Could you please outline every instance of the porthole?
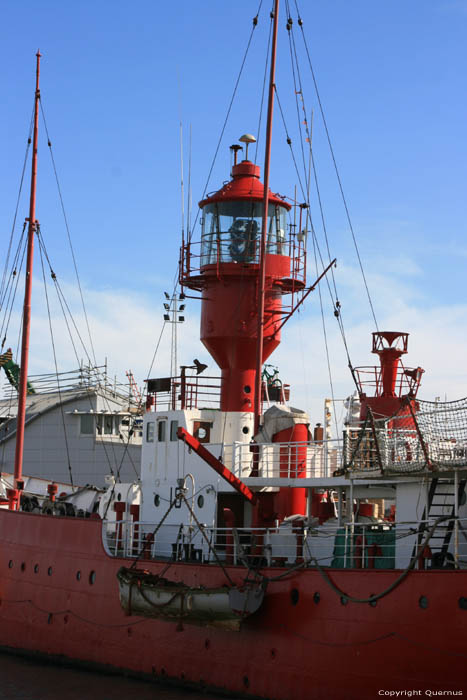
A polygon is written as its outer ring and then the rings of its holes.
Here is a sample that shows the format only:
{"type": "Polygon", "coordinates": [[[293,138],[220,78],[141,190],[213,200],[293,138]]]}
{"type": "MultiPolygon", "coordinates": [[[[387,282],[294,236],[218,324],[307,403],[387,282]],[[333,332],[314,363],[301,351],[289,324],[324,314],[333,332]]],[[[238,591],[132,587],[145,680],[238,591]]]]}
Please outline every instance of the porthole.
{"type": "Polygon", "coordinates": [[[79,581],[81,580],[81,572],[79,569],[76,574],[76,578],[78,582],[79,581]]]}
{"type": "Polygon", "coordinates": [[[51,566],[49,566],[48,569],[47,574],[48,572],[48,576],[52,576],[53,570],[51,566]]]}
{"type": "Polygon", "coordinates": [[[8,566],[10,569],[13,568],[13,560],[10,560],[8,564],[8,566]]]}
{"type": "Polygon", "coordinates": [[[427,609],[429,604],[428,598],[426,596],[422,595],[419,599],[419,607],[422,609],[427,609]]]}
{"type": "Polygon", "coordinates": [[[197,439],[201,441],[206,440],[207,436],[207,431],[205,427],[200,426],[197,430],[195,436],[197,439]]]}
{"type": "Polygon", "coordinates": [[[243,389],[245,391],[243,392],[247,394],[251,393],[251,387],[249,385],[245,385],[243,389]]]}
{"type": "Polygon", "coordinates": [[[21,563],[21,567],[20,567],[22,572],[24,572],[26,568],[26,566],[25,562],[23,562],[21,563]]]}
{"type": "Polygon", "coordinates": [[[319,604],[320,600],[320,594],[319,592],[315,592],[313,598],[313,600],[315,604],[319,604]]]}
{"type": "Polygon", "coordinates": [[[467,610],[467,597],[460,597],[458,601],[459,608],[463,610],[467,610]]]}
{"type": "Polygon", "coordinates": [[[89,575],[89,584],[92,585],[95,583],[96,577],[96,572],[93,570],[92,570],[89,575]]]}
{"type": "Polygon", "coordinates": [[[154,505],[157,507],[159,507],[160,503],[160,497],[157,493],[154,497],[154,505]]]}
{"type": "Polygon", "coordinates": [[[244,434],[248,434],[250,429],[249,428],[248,426],[244,426],[242,429],[242,431],[244,434]]]}
{"type": "Polygon", "coordinates": [[[37,574],[39,570],[39,565],[36,563],[34,566],[34,573],[37,574]]]}
{"type": "Polygon", "coordinates": [[[291,590],[290,594],[290,598],[292,605],[296,606],[299,600],[299,593],[298,589],[295,588],[291,590]]]}
{"type": "Polygon", "coordinates": [[[197,503],[198,507],[201,508],[204,506],[204,497],[202,494],[198,496],[197,503]]]}
{"type": "Polygon", "coordinates": [[[119,492],[117,496],[117,500],[120,501],[121,501],[122,496],[120,492],[119,492]]]}

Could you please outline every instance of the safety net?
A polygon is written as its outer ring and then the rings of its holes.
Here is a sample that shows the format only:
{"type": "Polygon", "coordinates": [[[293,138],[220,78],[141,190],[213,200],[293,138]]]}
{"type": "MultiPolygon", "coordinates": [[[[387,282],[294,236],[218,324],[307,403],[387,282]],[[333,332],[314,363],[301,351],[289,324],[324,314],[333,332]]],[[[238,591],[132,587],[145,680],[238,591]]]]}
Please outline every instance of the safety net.
{"type": "Polygon", "coordinates": [[[345,469],[367,476],[396,473],[409,473],[427,471],[444,471],[467,467],[467,398],[449,402],[433,402],[418,400],[407,404],[394,416],[381,420],[375,420],[370,410],[361,427],[348,429],[345,439],[345,469]]]}

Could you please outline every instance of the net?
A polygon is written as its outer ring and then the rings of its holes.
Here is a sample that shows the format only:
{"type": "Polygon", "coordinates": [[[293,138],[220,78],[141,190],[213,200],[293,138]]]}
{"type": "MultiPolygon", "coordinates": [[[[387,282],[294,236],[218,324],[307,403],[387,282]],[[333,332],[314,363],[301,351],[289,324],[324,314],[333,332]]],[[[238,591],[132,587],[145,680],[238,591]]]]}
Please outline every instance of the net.
{"type": "Polygon", "coordinates": [[[347,470],[367,476],[386,474],[410,473],[428,471],[448,471],[459,468],[467,467],[467,397],[456,401],[448,402],[432,402],[419,400],[406,403],[396,415],[383,420],[375,420],[370,410],[361,428],[349,430],[346,436],[345,453],[345,465],[347,470]]]}

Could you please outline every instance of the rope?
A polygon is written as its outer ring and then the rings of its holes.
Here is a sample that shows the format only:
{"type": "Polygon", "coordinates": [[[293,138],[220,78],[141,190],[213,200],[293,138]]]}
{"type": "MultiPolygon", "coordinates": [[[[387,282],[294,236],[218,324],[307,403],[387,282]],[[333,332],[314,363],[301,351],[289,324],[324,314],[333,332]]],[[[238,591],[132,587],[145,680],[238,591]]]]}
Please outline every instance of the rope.
{"type": "Polygon", "coordinates": [[[326,134],[327,140],[337,179],[348,223],[355,249],[371,312],[376,328],[379,332],[379,330],[375,313],[360,254],[346,199],[330,136],[330,135],[314,71],[311,60],[311,58],[303,28],[303,22],[301,19],[297,3],[297,0],[294,1],[299,19],[298,23],[300,27],[307,57],[321,115],[326,134]]]}
{"type": "Polygon", "coordinates": [[[50,140],[41,97],[39,99],[42,117],[43,118],[48,144],[56,182],[67,234],[69,244],[76,276],[79,291],[84,315],[95,366],[97,363],[89,323],[79,276],[76,260],[67,218],[63,199],[54,157],[53,153],[51,140],[50,140]]]}
{"type": "Polygon", "coordinates": [[[232,586],[234,586],[234,583],[222,562],[219,558],[215,549],[212,545],[197,518],[195,514],[189,504],[184,494],[181,494],[181,497],[187,506],[204,539],[207,542],[209,549],[213,554],[217,564],[220,566],[227,579],[232,586]]]}
{"type": "Polygon", "coordinates": [[[258,137],[256,142],[254,162],[257,163],[261,127],[265,93],[266,89],[268,67],[269,63],[270,47],[272,35],[273,23],[273,16],[270,16],[270,22],[269,33],[267,47],[262,89],[261,96],[260,108],[258,121],[257,132],[258,137]]]}
{"type": "Polygon", "coordinates": [[[4,268],[0,290],[0,299],[3,300],[4,287],[5,285],[8,266],[13,240],[19,206],[27,161],[29,151],[31,143],[31,136],[33,127],[34,107],[33,108],[30,121],[29,131],[23,166],[21,176],[15,211],[11,230],[7,255],[4,268]]]}
{"type": "MultiPolygon", "coordinates": [[[[52,325],[48,293],[47,288],[42,248],[42,240],[38,234],[38,236],[40,257],[46,302],[50,334],[53,353],[57,384],[64,437],[67,457],[68,469],[72,488],[74,488],[73,477],[70,456],[67,432],[66,427],[62,399],[60,384],[58,373],[58,368],[55,343],[52,325]]],[[[38,226],[38,232],[40,231],[39,224],[38,226]]]]}
{"type": "MultiPolygon", "coordinates": [[[[51,276],[54,282],[58,300],[60,305],[70,340],[77,363],[79,366],[79,360],[76,347],[69,323],[68,315],[72,323],[90,364],[91,364],[91,359],[84,344],[73,316],[70,310],[55,273],[53,270],[42,235],[42,231],[38,230],[38,236],[46,260],[48,264],[51,276]]],[[[107,448],[102,435],[100,435],[100,440],[112,477],[114,472],[107,448]]],[[[87,397],[92,408],[91,392],[90,387],[86,387],[87,397]]],[[[113,443],[111,443],[115,467],[117,464],[117,459],[113,443]]]]}
{"type": "Polygon", "coordinates": [[[393,583],[380,593],[372,595],[366,598],[356,598],[344,592],[337,586],[333,582],[326,571],[320,565],[317,559],[311,555],[311,559],[315,564],[319,572],[329,587],[340,596],[351,602],[358,603],[368,603],[375,602],[389,594],[403,582],[409,573],[415,566],[419,558],[421,553],[427,545],[438,525],[442,522],[451,519],[447,516],[442,516],[436,520],[433,526],[429,529],[427,534],[419,549],[411,559],[408,565],[393,583]]]}
{"type": "MultiPolygon", "coordinates": [[[[258,17],[262,4],[262,0],[261,0],[258,9],[257,13],[253,19],[253,24],[247,44],[247,45],[236,81],[229,105],[227,111],[212,161],[206,182],[201,199],[204,199],[219,150],[227,124],[233,104],[237,91],[251,44],[254,32],[258,22],[258,17]]],[[[195,227],[199,216],[199,209],[198,211],[193,226],[192,231],[195,227]]],[[[192,232],[188,232],[188,242],[191,241],[192,232]]]]}

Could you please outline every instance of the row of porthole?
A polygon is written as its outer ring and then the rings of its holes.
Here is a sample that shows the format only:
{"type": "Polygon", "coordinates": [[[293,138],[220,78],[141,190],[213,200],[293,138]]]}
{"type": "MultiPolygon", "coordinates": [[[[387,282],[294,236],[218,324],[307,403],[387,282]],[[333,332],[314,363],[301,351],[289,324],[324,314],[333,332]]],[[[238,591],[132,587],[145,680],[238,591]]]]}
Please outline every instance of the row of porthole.
{"type": "MultiPolygon", "coordinates": [[[[290,591],[290,596],[291,604],[295,606],[299,600],[299,591],[295,588],[290,591]]],[[[429,605],[429,599],[423,595],[418,600],[419,607],[422,609],[427,609],[429,605]]],[[[458,605],[460,609],[467,610],[467,597],[460,597],[458,600],[458,605]]],[[[319,604],[321,599],[320,592],[315,592],[313,596],[313,600],[315,604],[319,604]]],[[[368,602],[371,607],[376,607],[377,603],[377,599],[374,599],[375,594],[370,594],[368,598],[374,598],[368,602]]],[[[343,606],[348,605],[349,599],[345,596],[341,596],[340,601],[343,606]]]]}
{"type": "MultiPolygon", "coordinates": [[[[89,574],[88,580],[90,585],[94,585],[96,578],[96,573],[93,569],[89,574]]],[[[76,578],[79,582],[82,578],[82,573],[79,569],[76,573],[76,578]]],[[[47,570],[47,575],[52,577],[53,573],[53,569],[50,565],[47,570]]],[[[34,573],[37,574],[39,573],[39,564],[36,563],[33,568],[34,573]]],[[[20,566],[21,572],[24,572],[26,569],[26,563],[22,562],[20,566]]],[[[13,560],[9,560],[8,566],[11,570],[14,566],[13,560]]]]}

